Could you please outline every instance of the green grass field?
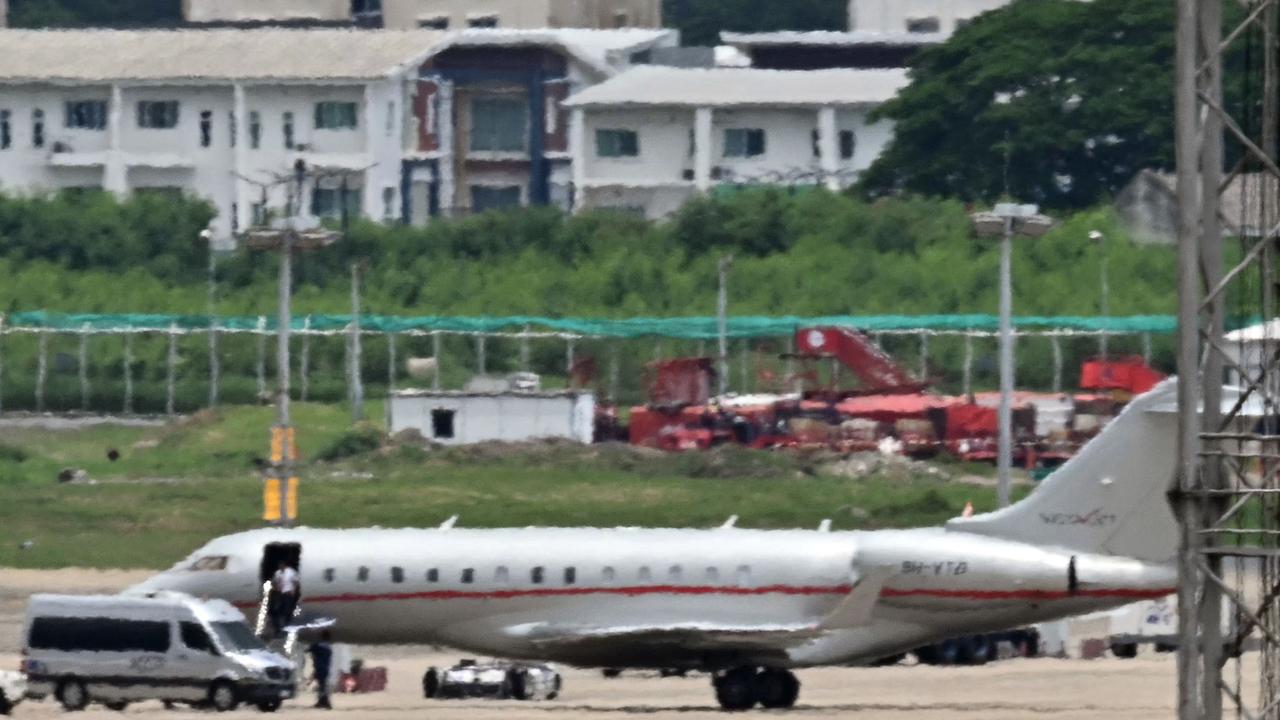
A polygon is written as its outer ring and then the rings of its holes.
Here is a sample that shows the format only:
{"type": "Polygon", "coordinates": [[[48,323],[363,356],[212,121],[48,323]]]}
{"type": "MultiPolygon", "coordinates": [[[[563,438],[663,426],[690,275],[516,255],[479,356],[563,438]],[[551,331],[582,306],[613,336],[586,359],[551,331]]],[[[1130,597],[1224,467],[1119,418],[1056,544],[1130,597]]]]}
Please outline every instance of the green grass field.
{"type": "MultiPolygon", "coordinates": [[[[435,525],[456,512],[463,526],[587,525],[714,526],[736,513],[741,527],[814,527],[826,517],[839,529],[933,525],[958,514],[967,500],[980,510],[994,507],[994,491],[905,471],[854,480],[823,475],[820,457],[725,448],[715,452],[668,455],[621,446],[532,445],[437,449],[392,442],[370,450],[357,442],[371,432],[351,433],[348,411],[340,406],[300,404],[293,409],[304,463],[299,524],[324,527],[435,525]],[[316,456],[340,456],[325,462],[316,456]]],[[[214,536],[260,526],[261,477],[253,461],[265,456],[272,409],[235,406],[161,427],[136,428],[105,426],[60,431],[0,428],[0,567],[166,567],[214,536]],[[56,477],[63,468],[83,468],[96,484],[59,484],[56,477]],[[109,449],[119,452],[119,460],[108,460],[109,449]],[[18,548],[27,539],[35,543],[27,550],[18,548]]],[[[370,405],[370,417],[381,418],[381,406],[370,405]]],[[[950,467],[952,474],[974,472],[974,468],[950,467]]]]}

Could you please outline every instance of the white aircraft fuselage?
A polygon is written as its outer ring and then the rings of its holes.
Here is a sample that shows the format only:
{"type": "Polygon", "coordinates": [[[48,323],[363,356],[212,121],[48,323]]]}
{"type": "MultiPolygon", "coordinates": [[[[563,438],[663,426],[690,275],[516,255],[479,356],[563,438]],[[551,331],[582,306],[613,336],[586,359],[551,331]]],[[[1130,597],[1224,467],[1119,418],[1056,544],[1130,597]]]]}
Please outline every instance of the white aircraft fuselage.
{"type": "Polygon", "coordinates": [[[1176,459],[1176,381],[1170,380],[1131,402],[1117,419],[1021,502],[993,513],[952,520],[940,528],[846,532],[804,530],[576,528],[474,529],[261,529],[218,538],[132,592],[173,590],[230,600],[252,615],[260,603],[263,579],[274,569],[271,549],[288,548],[301,570],[301,604],[309,613],[335,618],[335,638],[358,643],[427,643],[502,657],[559,661],[579,666],[682,668],[716,670],[716,692],[725,708],[790,707],[799,685],[786,668],[838,664],[863,664],[949,638],[996,631],[1169,595],[1176,587],[1177,527],[1166,498],[1176,459]]]}

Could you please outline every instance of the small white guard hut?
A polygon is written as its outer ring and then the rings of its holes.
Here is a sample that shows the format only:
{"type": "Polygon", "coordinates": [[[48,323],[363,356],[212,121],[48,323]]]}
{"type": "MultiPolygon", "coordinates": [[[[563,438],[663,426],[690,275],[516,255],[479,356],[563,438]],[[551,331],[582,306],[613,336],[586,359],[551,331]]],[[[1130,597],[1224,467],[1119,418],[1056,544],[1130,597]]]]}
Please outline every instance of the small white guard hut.
{"type": "Polygon", "coordinates": [[[522,441],[554,438],[569,439],[584,443],[593,442],[595,400],[593,392],[576,390],[556,391],[445,391],[406,389],[395,392],[390,399],[390,429],[394,433],[409,429],[418,430],[426,440],[449,445],[459,445],[490,441],[522,441]]]}

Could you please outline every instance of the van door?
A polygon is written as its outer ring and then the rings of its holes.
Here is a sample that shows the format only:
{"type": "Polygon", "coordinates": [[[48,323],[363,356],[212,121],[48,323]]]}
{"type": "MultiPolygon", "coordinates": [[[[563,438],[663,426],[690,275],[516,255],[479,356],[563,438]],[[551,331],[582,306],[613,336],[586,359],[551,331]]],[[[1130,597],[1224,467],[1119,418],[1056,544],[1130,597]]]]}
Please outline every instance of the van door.
{"type": "Polygon", "coordinates": [[[204,698],[211,682],[218,677],[220,671],[225,663],[208,630],[204,625],[193,618],[185,618],[178,621],[178,630],[179,640],[175,645],[173,655],[175,675],[187,679],[180,688],[174,688],[181,692],[174,699],[185,699],[200,700],[204,698]]]}

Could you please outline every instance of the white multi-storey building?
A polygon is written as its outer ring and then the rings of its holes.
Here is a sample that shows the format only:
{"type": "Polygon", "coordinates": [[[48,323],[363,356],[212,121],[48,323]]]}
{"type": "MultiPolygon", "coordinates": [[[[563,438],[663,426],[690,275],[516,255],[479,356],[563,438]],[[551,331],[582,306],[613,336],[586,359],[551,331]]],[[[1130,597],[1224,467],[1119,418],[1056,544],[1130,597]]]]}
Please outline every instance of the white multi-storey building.
{"type": "Polygon", "coordinates": [[[265,23],[346,24],[394,29],[425,28],[443,30],[460,30],[470,28],[582,28],[611,29],[631,27],[662,28],[661,0],[183,0],[183,18],[193,24],[261,24],[265,23]]]}
{"type": "Polygon", "coordinates": [[[23,193],[97,187],[119,194],[160,190],[183,191],[208,199],[218,211],[214,233],[223,241],[269,211],[288,212],[289,184],[279,182],[301,159],[316,176],[304,187],[302,212],[333,216],[346,208],[373,218],[399,219],[402,148],[413,116],[405,101],[407,85],[444,34],[433,31],[384,31],[376,33],[350,30],[30,31],[0,30],[0,192],[23,193]]]}
{"type": "Polygon", "coordinates": [[[683,69],[639,66],[615,78],[577,93],[566,104],[572,109],[570,143],[577,208],[619,208],[656,219],[671,213],[695,193],[713,191],[716,187],[758,184],[821,184],[833,190],[848,186],[880,153],[893,134],[890,122],[870,122],[868,114],[908,83],[905,69],[784,71],[752,69],[683,69]]]}
{"type": "Polygon", "coordinates": [[[1007,5],[1012,0],[849,0],[848,11],[849,31],[888,33],[950,34],[977,15],[1007,5]]]}

